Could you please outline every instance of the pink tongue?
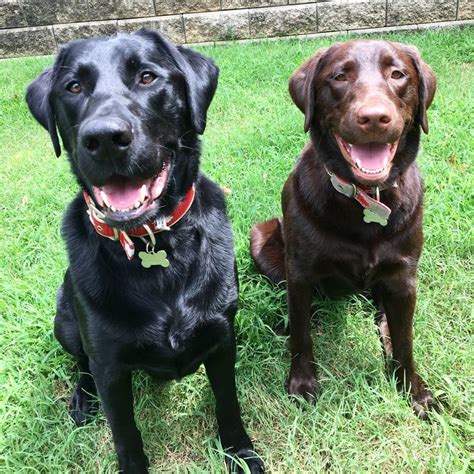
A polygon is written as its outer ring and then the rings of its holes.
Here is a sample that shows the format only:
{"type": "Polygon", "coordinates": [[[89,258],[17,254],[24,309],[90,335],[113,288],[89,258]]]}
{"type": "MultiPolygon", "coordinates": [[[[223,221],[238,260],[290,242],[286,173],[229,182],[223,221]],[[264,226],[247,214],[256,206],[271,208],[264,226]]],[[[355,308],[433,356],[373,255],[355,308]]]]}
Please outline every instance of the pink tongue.
{"type": "Polygon", "coordinates": [[[129,180],[121,179],[116,179],[114,181],[104,185],[102,189],[107,196],[110,205],[115,208],[120,209],[126,209],[132,207],[140,197],[140,189],[145,182],[133,182],[129,180]]]}
{"type": "Polygon", "coordinates": [[[389,144],[377,143],[373,142],[363,145],[352,145],[351,154],[352,159],[358,163],[362,167],[368,169],[378,169],[383,168],[390,154],[391,145],[389,144]]]}

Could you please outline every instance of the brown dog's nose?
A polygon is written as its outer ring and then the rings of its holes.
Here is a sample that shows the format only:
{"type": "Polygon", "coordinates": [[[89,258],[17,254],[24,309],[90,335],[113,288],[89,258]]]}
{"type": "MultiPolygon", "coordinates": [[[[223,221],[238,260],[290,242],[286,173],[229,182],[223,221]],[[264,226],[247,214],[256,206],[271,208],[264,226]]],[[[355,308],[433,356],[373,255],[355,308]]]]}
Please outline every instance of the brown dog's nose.
{"type": "Polygon", "coordinates": [[[364,106],[360,108],[357,114],[357,123],[360,128],[367,132],[374,131],[381,131],[385,130],[388,126],[392,119],[390,112],[385,106],[381,105],[372,105],[370,106],[364,106]]]}

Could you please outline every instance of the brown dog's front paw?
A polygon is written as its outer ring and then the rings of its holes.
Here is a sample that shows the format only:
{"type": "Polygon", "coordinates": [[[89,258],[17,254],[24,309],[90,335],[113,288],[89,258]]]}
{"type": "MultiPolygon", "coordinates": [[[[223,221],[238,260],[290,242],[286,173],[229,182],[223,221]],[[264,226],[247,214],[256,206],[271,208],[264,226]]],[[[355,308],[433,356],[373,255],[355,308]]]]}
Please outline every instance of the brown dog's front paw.
{"type": "Polygon", "coordinates": [[[293,376],[291,374],[288,383],[288,394],[303,397],[307,401],[311,403],[315,403],[319,393],[319,385],[314,375],[306,376],[293,376]]]}
{"type": "Polygon", "coordinates": [[[427,420],[429,416],[429,412],[435,407],[435,401],[430,390],[426,386],[422,385],[422,386],[417,393],[412,395],[412,406],[413,410],[417,417],[423,420],[427,420]]]}

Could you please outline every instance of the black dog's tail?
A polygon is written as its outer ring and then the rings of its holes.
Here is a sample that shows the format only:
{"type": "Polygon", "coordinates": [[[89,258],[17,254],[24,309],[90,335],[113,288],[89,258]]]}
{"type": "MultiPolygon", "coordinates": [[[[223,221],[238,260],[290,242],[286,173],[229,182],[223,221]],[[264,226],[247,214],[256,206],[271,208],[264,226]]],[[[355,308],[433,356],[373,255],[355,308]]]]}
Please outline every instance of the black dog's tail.
{"type": "Polygon", "coordinates": [[[281,219],[275,218],[257,224],[252,228],[250,240],[250,252],[252,257],[259,272],[266,276],[274,283],[280,283],[286,279],[285,260],[285,256],[282,224],[281,219]]]}

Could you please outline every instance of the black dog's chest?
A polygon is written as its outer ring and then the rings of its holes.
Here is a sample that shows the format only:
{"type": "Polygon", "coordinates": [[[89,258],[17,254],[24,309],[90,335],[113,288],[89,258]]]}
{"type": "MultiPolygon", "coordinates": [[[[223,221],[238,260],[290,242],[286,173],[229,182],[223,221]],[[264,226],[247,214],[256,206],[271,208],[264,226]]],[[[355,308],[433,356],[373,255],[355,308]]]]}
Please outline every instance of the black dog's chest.
{"type": "Polygon", "coordinates": [[[128,348],[122,353],[121,361],[123,365],[132,370],[144,370],[153,376],[160,379],[179,379],[196,371],[205,358],[208,353],[212,351],[212,346],[203,346],[196,350],[196,347],[187,347],[183,350],[175,349],[162,343],[154,344],[147,344],[132,348],[128,348]]]}
{"type": "Polygon", "coordinates": [[[209,317],[191,324],[186,320],[179,320],[175,311],[173,319],[157,318],[155,322],[143,328],[141,332],[136,334],[133,341],[122,345],[119,350],[119,360],[120,364],[131,370],[143,370],[160,379],[179,379],[196,371],[200,364],[204,362],[208,355],[218,348],[221,344],[226,342],[228,335],[228,328],[225,320],[218,317],[209,317]]]}

